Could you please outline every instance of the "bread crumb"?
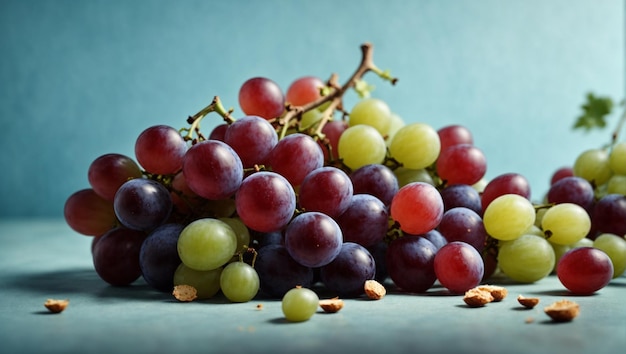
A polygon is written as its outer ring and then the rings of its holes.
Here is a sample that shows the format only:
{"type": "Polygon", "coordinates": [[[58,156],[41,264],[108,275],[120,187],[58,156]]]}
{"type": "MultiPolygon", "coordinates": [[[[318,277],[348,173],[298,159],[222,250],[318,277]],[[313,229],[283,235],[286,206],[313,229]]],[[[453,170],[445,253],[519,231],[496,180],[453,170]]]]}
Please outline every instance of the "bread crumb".
{"type": "Polygon", "coordinates": [[[344,301],[338,298],[331,298],[333,299],[320,300],[319,303],[320,306],[325,312],[330,313],[335,313],[342,309],[344,305],[344,301]]]}
{"type": "Polygon", "coordinates": [[[505,288],[501,286],[489,285],[481,285],[477,287],[480,290],[489,292],[493,297],[493,301],[496,302],[502,301],[508,294],[508,290],[505,288]]]}
{"type": "Polygon", "coordinates": [[[580,310],[580,306],[576,303],[572,301],[564,299],[553,303],[550,305],[544,308],[545,313],[552,318],[555,322],[567,322],[572,320],[579,315],[580,310]]]}
{"type": "Polygon", "coordinates": [[[195,287],[188,285],[183,285],[185,284],[181,285],[176,285],[173,290],[172,295],[178,300],[182,302],[190,302],[196,299],[197,297],[197,291],[195,287]]]}
{"type": "Polygon", "coordinates": [[[262,310],[263,308],[263,304],[257,304],[256,307],[257,310],[262,310]]]}
{"type": "Polygon", "coordinates": [[[539,302],[539,298],[533,297],[525,297],[521,295],[520,294],[517,298],[518,302],[523,306],[530,309],[535,307],[539,302]]]}
{"type": "Polygon", "coordinates": [[[69,303],[68,299],[63,300],[53,299],[47,299],[44,305],[50,312],[55,313],[59,313],[65,310],[69,303]]]}
{"type": "Polygon", "coordinates": [[[494,301],[494,298],[490,292],[484,290],[480,290],[478,287],[468,290],[464,295],[463,299],[466,304],[471,307],[480,307],[484,306],[488,303],[494,301]]]}
{"type": "Polygon", "coordinates": [[[386,294],[386,290],[384,286],[375,280],[367,280],[364,285],[364,291],[368,298],[375,300],[379,300],[383,298],[386,294]]]}

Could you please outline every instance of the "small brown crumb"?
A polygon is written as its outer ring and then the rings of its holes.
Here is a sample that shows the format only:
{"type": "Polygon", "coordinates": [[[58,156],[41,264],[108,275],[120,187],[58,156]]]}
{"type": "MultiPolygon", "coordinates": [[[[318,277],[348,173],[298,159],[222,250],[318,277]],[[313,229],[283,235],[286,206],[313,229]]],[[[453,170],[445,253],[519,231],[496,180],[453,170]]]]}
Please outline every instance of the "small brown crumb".
{"type": "Polygon", "coordinates": [[[256,306],[257,310],[262,310],[263,308],[263,304],[257,304],[256,306]]]}
{"type": "Polygon", "coordinates": [[[534,322],[534,318],[532,317],[528,317],[527,319],[526,317],[525,323],[529,324],[534,322]]]}
{"type": "Polygon", "coordinates": [[[502,301],[508,294],[508,290],[505,288],[500,286],[490,285],[481,285],[477,287],[480,290],[489,292],[493,297],[493,301],[496,302],[502,301]]]}
{"type": "Polygon", "coordinates": [[[478,287],[471,289],[466,292],[463,299],[466,304],[471,307],[480,307],[484,306],[488,303],[494,301],[494,298],[490,292],[478,289],[478,287]]]}
{"type": "Polygon", "coordinates": [[[364,291],[368,298],[375,300],[379,300],[383,298],[386,294],[386,290],[384,286],[375,280],[367,280],[364,285],[364,291]]]}
{"type": "Polygon", "coordinates": [[[182,302],[189,302],[195,300],[197,297],[197,291],[195,287],[188,285],[176,285],[173,290],[172,295],[178,300],[182,302]]]}
{"type": "Polygon", "coordinates": [[[320,306],[325,312],[330,313],[335,313],[342,309],[344,305],[344,301],[338,298],[331,298],[333,299],[320,300],[319,303],[320,306]]]}
{"type": "Polygon", "coordinates": [[[555,322],[567,322],[572,320],[577,317],[580,311],[580,306],[576,303],[572,301],[568,300],[560,300],[544,308],[545,313],[552,318],[555,322]]]}
{"type": "Polygon", "coordinates": [[[521,295],[520,294],[517,298],[518,302],[523,306],[530,309],[535,307],[539,302],[539,298],[533,297],[525,297],[521,295]]]}
{"type": "Polygon", "coordinates": [[[65,310],[69,303],[68,299],[63,300],[51,299],[47,299],[44,305],[50,312],[55,313],[59,313],[65,310]]]}

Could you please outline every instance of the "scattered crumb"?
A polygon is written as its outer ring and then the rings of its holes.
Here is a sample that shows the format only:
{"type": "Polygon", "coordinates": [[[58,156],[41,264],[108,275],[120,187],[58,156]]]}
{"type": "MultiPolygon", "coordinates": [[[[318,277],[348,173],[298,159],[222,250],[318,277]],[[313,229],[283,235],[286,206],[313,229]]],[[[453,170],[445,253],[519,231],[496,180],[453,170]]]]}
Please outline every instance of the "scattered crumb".
{"type": "Polygon", "coordinates": [[[375,300],[379,300],[383,298],[386,294],[386,290],[384,286],[375,280],[367,280],[364,285],[364,291],[368,298],[375,300]]]}
{"type": "Polygon", "coordinates": [[[496,302],[502,301],[508,294],[508,290],[505,288],[500,286],[488,285],[481,285],[477,287],[480,290],[489,292],[493,297],[493,301],[496,302]]]}
{"type": "Polygon", "coordinates": [[[575,302],[568,300],[564,299],[553,303],[550,305],[544,308],[545,313],[552,318],[555,322],[567,322],[572,320],[577,317],[580,311],[580,306],[575,302]]]}
{"type": "Polygon", "coordinates": [[[335,313],[342,309],[344,305],[344,301],[338,298],[331,298],[333,299],[320,300],[319,303],[320,306],[325,312],[330,313],[335,313]]]}
{"type": "Polygon", "coordinates": [[[473,307],[480,307],[484,306],[488,303],[494,301],[494,298],[491,293],[487,291],[481,290],[477,287],[467,291],[464,296],[463,300],[468,306],[473,307]]]}
{"type": "Polygon", "coordinates": [[[262,310],[263,308],[263,304],[257,304],[256,306],[257,310],[262,310]]]}
{"type": "Polygon", "coordinates": [[[518,302],[523,306],[530,309],[535,307],[539,302],[539,298],[533,297],[525,297],[521,295],[520,294],[517,298],[518,302]]]}
{"type": "Polygon", "coordinates": [[[197,291],[194,286],[186,285],[176,285],[173,290],[172,295],[178,300],[182,302],[189,302],[195,300],[197,297],[197,291]]]}
{"type": "Polygon", "coordinates": [[[525,323],[529,324],[534,322],[534,318],[532,317],[528,317],[527,319],[526,317],[525,323]]]}
{"type": "Polygon", "coordinates": [[[69,303],[68,299],[63,300],[51,299],[47,299],[44,305],[50,312],[55,313],[59,313],[65,310],[69,303]]]}

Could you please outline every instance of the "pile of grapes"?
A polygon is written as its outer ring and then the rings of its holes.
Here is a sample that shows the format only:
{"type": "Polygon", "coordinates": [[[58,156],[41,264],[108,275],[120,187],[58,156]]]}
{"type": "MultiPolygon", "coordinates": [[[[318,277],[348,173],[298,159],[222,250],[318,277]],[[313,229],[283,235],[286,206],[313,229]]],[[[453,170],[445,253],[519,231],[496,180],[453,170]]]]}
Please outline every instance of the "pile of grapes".
{"type": "Polygon", "coordinates": [[[296,79],[285,92],[271,79],[256,77],[245,82],[239,90],[239,105],[245,116],[233,118],[234,109],[226,110],[218,96],[205,108],[187,119],[187,126],[181,129],[160,125],[149,127],[136,138],[135,159],[113,152],[96,158],[88,169],[89,188],[75,192],[66,201],[64,213],[68,225],[78,233],[94,236],[91,250],[96,273],[106,282],[115,286],[127,286],[141,277],[157,291],[170,292],[176,284],[196,287],[199,299],[211,298],[221,291],[231,302],[248,302],[260,293],[279,299],[295,288],[324,288],[328,293],[343,297],[361,297],[366,280],[375,279],[409,293],[426,292],[437,282],[454,294],[461,294],[481,283],[496,281],[495,273],[522,283],[534,283],[554,272],[565,287],[575,294],[593,294],[626,270],[626,143],[615,142],[608,148],[585,151],[570,167],[556,170],[546,197],[539,205],[530,201],[530,185],[519,173],[506,173],[486,182],[484,177],[487,164],[484,153],[473,144],[471,131],[459,124],[436,129],[425,123],[405,124],[384,101],[368,97],[363,75],[370,72],[395,85],[396,79],[374,64],[371,44],[363,44],[360,66],[343,85],[334,74],[326,82],[311,76],[296,79]],[[343,105],[343,95],[351,89],[364,96],[348,111],[343,105]],[[221,119],[207,136],[200,129],[200,121],[209,116],[221,119]]]}

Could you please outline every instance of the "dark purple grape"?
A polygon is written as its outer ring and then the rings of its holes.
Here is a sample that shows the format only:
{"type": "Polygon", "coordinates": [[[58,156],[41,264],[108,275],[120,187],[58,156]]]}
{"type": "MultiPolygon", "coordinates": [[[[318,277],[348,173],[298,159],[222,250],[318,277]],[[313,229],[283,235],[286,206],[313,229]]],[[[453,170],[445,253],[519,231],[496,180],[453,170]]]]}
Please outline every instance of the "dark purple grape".
{"type": "Polygon", "coordinates": [[[175,128],[164,125],[156,125],[148,128],[141,133],[137,139],[135,145],[135,155],[140,165],[147,171],[154,174],[173,174],[177,172],[182,168],[183,158],[187,150],[187,144],[179,132],[175,128]]]}
{"type": "Polygon", "coordinates": [[[374,279],[381,283],[383,283],[388,277],[388,273],[386,263],[386,255],[388,247],[388,244],[385,240],[367,248],[370,253],[374,258],[376,266],[376,273],[374,279]]]}
{"type": "Polygon", "coordinates": [[[416,236],[425,238],[433,243],[437,249],[438,250],[442,247],[448,243],[448,241],[438,230],[434,229],[424,234],[418,235],[416,235],[416,236]]]}
{"type": "Polygon", "coordinates": [[[257,116],[246,116],[237,120],[227,128],[224,138],[224,142],[231,146],[241,159],[244,168],[250,168],[256,165],[263,165],[269,162],[270,153],[278,141],[278,135],[270,123],[266,120],[257,116]]]}
{"type": "Polygon", "coordinates": [[[130,179],[142,177],[142,173],[138,165],[130,158],[124,155],[112,153],[103,155],[94,160],[89,167],[88,172],[88,179],[91,186],[96,193],[108,201],[113,202],[115,194],[121,185],[130,179]]]}
{"type": "Polygon", "coordinates": [[[214,127],[209,136],[209,139],[214,140],[224,141],[225,135],[227,130],[229,126],[229,124],[225,123],[218,125],[214,127]]]}
{"type": "Polygon", "coordinates": [[[364,285],[367,280],[374,279],[376,272],[376,264],[374,258],[366,248],[358,244],[350,242],[346,242],[342,245],[341,250],[334,260],[320,269],[320,278],[324,285],[331,291],[342,297],[356,297],[364,293],[364,285]]]}
{"type": "Polygon", "coordinates": [[[253,247],[257,250],[266,246],[273,245],[284,245],[284,237],[282,231],[275,231],[266,233],[264,232],[259,232],[255,230],[250,230],[250,237],[253,243],[253,247]]]}
{"type": "Polygon", "coordinates": [[[580,177],[573,176],[571,177],[565,177],[560,179],[550,186],[547,196],[548,202],[557,204],[562,203],[574,203],[584,208],[585,210],[590,211],[594,203],[594,188],[588,181],[580,177]]]}
{"type": "Polygon", "coordinates": [[[183,229],[185,225],[177,224],[164,224],[153,230],[143,242],[139,255],[139,259],[142,275],[147,284],[159,291],[164,292],[171,292],[173,288],[174,273],[181,262],[177,248],[177,243],[180,233],[183,229]]]}
{"type": "Polygon", "coordinates": [[[350,177],[353,184],[353,194],[370,194],[376,197],[382,201],[384,205],[389,206],[395,194],[397,193],[399,186],[397,178],[391,169],[381,164],[369,164],[361,167],[351,173],[350,177]]]}
{"type": "Polygon", "coordinates": [[[370,246],[383,241],[387,231],[389,214],[384,204],[377,197],[367,194],[357,194],[352,197],[350,205],[336,220],[340,227],[344,238],[344,242],[354,242],[366,247],[370,246]]]}
{"type": "Polygon", "coordinates": [[[288,225],[285,232],[285,246],[293,258],[299,263],[305,266],[314,268],[323,266],[331,262],[337,255],[340,252],[343,241],[341,230],[335,221],[327,215],[319,212],[305,212],[295,217],[288,225]]]}
{"type": "Polygon", "coordinates": [[[101,237],[94,243],[92,255],[95,269],[100,278],[112,285],[117,286],[124,286],[129,285],[139,278],[141,275],[139,256],[142,245],[146,237],[145,232],[119,227],[109,231],[101,237]]]}
{"type": "Polygon", "coordinates": [[[444,212],[455,207],[466,207],[481,215],[482,211],[482,204],[480,195],[476,189],[469,185],[463,184],[458,184],[445,187],[441,192],[441,194],[444,204],[444,212]]]}
{"type": "Polygon", "coordinates": [[[448,242],[459,241],[465,242],[473,246],[480,252],[484,249],[487,238],[487,233],[484,226],[482,218],[473,210],[463,207],[456,207],[445,212],[437,230],[445,237],[448,242]]]}
{"type": "Polygon", "coordinates": [[[223,142],[215,140],[206,140],[192,146],[186,153],[183,164],[183,173],[187,186],[197,195],[210,200],[219,200],[231,197],[241,185],[243,178],[243,165],[237,153],[229,146],[223,142]]]}
{"type": "Polygon", "coordinates": [[[594,229],[599,233],[611,233],[617,235],[626,235],[626,196],[618,194],[609,194],[597,201],[593,210],[593,216],[592,221],[594,225],[594,229]]]}
{"type": "Polygon", "coordinates": [[[272,244],[259,249],[254,266],[259,276],[260,282],[260,289],[265,293],[272,297],[281,298],[289,290],[297,286],[309,288],[312,284],[314,276],[312,269],[302,265],[294,260],[283,245],[277,244],[272,244]]]}
{"type": "Polygon", "coordinates": [[[346,173],[339,169],[331,166],[326,166],[315,170],[308,174],[301,185],[299,198],[300,206],[307,211],[314,211],[321,212],[333,218],[338,216],[346,210],[350,204],[353,194],[353,185],[346,173]]]}
{"type": "Polygon", "coordinates": [[[116,216],[123,225],[131,229],[145,231],[149,231],[162,224],[168,219],[173,208],[170,192],[161,184],[155,181],[146,179],[132,179],[123,184],[117,191],[114,202],[114,208],[116,216]]]}
{"type": "Polygon", "coordinates": [[[427,291],[433,285],[436,280],[434,268],[434,259],[437,252],[435,245],[424,237],[405,236],[396,239],[391,242],[387,251],[386,260],[387,268],[390,278],[397,286],[405,291],[410,292],[419,293],[427,291]]]}

